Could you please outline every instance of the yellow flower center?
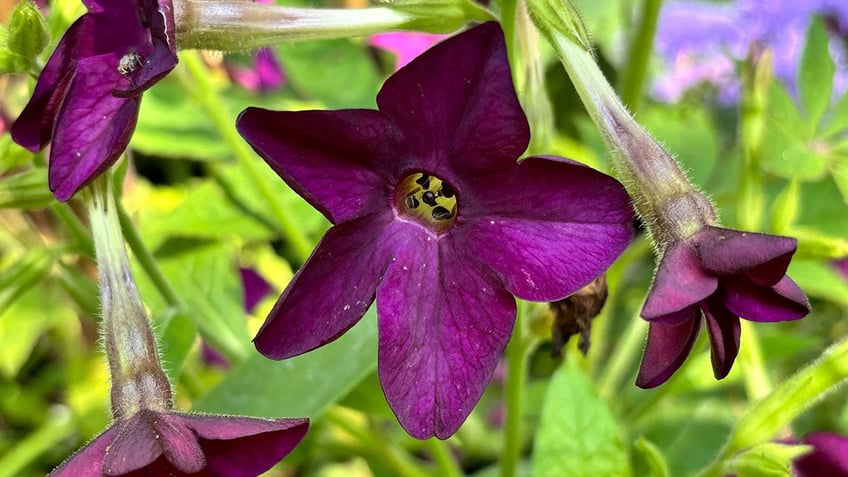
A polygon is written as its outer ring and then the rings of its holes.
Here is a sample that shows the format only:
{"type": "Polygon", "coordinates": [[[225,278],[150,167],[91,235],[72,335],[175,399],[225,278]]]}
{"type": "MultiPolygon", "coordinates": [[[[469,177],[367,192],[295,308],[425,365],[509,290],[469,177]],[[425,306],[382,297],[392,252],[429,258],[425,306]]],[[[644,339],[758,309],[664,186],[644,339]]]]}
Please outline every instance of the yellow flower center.
{"type": "Polygon", "coordinates": [[[447,231],[454,222],[457,214],[457,202],[454,190],[449,184],[434,176],[423,173],[415,173],[405,178],[398,186],[396,196],[396,209],[401,217],[410,218],[439,234],[447,231]]]}

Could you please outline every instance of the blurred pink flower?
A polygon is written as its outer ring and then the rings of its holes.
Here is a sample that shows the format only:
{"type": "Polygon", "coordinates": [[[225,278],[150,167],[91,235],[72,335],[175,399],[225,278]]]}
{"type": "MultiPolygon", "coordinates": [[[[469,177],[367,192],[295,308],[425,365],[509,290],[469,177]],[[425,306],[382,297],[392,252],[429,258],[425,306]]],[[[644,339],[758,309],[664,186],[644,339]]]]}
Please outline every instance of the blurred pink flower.
{"type": "Polygon", "coordinates": [[[384,33],[371,36],[369,40],[370,45],[387,51],[394,54],[397,59],[395,70],[400,69],[426,50],[436,43],[447,37],[447,35],[413,32],[396,32],[394,33],[384,33]]]}

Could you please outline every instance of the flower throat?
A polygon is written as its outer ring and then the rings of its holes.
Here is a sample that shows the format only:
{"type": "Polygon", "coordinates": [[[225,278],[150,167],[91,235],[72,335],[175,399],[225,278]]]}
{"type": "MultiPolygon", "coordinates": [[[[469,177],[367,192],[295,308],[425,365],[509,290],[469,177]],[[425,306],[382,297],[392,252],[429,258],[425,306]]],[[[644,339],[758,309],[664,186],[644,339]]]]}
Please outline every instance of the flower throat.
{"type": "Polygon", "coordinates": [[[397,189],[396,196],[396,209],[401,217],[411,218],[427,228],[439,234],[446,232],[454,222],[457,214],[457,202],[454,190],[449,184],[434,176],[424,173],[415,173],[402,180],[397,189]]]}

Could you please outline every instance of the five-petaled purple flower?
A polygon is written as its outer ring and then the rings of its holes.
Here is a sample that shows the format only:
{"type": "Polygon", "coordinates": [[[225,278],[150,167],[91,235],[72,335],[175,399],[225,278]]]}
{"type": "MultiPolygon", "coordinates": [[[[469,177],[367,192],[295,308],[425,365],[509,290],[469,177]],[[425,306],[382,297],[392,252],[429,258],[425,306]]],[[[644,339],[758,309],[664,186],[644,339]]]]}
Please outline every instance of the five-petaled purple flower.
{"type": "Polygon", "coordinates": [[[119,420],[51,473],[52,477],[106,476],[144,476],[161,477],[190,474],[195,476],[254,477],[268,470],[289,453],[304,437],[309,427],[307,419],[271,419],[164,412],[142,409],[126,420],[119,420]]]}
{"type": "Polygon", "coordinates": [[[740,317],[751,321],[772,322],[799,319],[809,313],[810,305],[804,293],[785,273],[796,248],[796,239],[756,233],[748,233],[706,225],[687,240],[676,241],[667,246],[659,265],[654,282],[640,315],[650,322],[647,343],[637,381],[638,387],[649,388],[662,384],[681,366],[690,352],[705,319],[711,346],[712,367],[717,380],[725,377],[731,368],[739,349],[740,317]]]}
{"type": "Polygon", "coordinates": [[[812,446],[812,451],[795,459],[793,465],[797,477],[848,477],[848,437],[842,435],[825,432],[813,432],[804,437],[802,443],[812,446]]]}
{"type": "Polygon", "coordinates": [[[138,117],[141,94],[174,68],[177,62],[172,5],[170,0],[83,0],[89,11],[73,24],[64,35],[39,77],[33,96],[11,129],[13,140],[35,153],[52,141],[49,168],[49,185],[58,200],[67,201],[82,187],[115,162],[128,145],[138,117]]]}
{"type": "Polygon", "coordinates": [[[236,121],[239,132],[284,180],[334,224],[281,296],[254,341],[260,353],[281,360],[306,352],[338,338],[361,318],[376,297],[379,332],[379,375],[386,398],[402,425],[415,438],[448,437],[458,429],[480,397],[510,337],[517,311],[513,295],[527,300],[550,301],[563,298],[590,282],[613,262],[631,240],[633,216],[627,195],[617,180],[566,158],[539,156],[515,162],[529,143],[529,128],[514,91],[502,32],[497,23],[485,23],[433,47],[387,80],[377,98],[378,110],[276,112],[249,107],[236,121]]]}

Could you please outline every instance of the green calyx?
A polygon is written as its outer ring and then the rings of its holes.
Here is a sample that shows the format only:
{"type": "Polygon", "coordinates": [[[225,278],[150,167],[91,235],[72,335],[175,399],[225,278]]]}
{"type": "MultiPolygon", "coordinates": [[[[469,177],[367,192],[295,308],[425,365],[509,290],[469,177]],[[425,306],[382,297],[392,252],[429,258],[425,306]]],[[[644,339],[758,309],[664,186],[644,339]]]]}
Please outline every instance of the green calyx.
{"type": "Polygon", "coordinates": [[[8,27],[0,29],[0,73],[21,73],[29,71],[37,56],[42,52],[49,42],[49,36],[46,23],[38,8],[31,2],[25,1],[17,5],[11,14],[8,27]]]}
{"type": "Polygon", "coordinates": [[[550,39],[557,33],[564,36],[573,42],[579,45],[588,52],[592,51],[591,43],[588,32],[578,11],[569,0],[527,0],[527,6],[531,18],[541,32],[550,39]]]}
{"type": "Polygon", "coordinates": [[[405,30],[422,31],[433,33],[450,33],[460,28],[470,21],[477,21],[482,22],[495,19],[494,15],[481,5],[471,0],[389,0],[378,2],[377,4],[408,15],[413,18],[403,26],[405,30]]]}

